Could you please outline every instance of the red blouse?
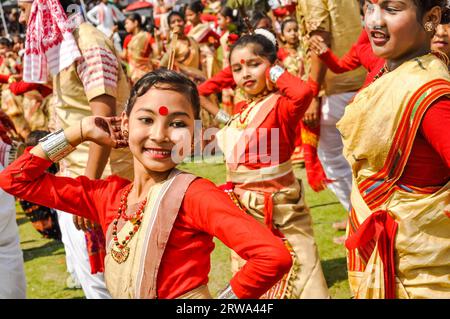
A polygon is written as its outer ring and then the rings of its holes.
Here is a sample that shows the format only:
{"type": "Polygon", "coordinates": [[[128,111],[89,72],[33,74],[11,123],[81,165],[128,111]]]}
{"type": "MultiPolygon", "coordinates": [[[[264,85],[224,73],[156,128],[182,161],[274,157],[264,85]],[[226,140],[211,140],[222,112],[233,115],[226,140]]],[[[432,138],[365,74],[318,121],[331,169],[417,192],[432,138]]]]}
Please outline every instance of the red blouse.
{"type": "MultiPolygon", "coordinates": [[[[149,41],[144,52],[140,52],[143,57],[149,57],[152,52],[152,46],[155,42],[155,40],[151,35],[149,36],[148,37],[149,41]]],[[[129,34],[125,37],[123,45],[123,50],[128,49],[128,46],[133,37],[133,34],[129,34]]]]}
{"type": "Polygon", "coordinates": [[[362,66],[370,72],[378,64],[379,60],[384,60],[376,56],[373,52],[367,32],[363,29],[356,43],[352,45],[351,50],[341,58],[338,57],[329,49],[323,54],[320,57],[331,71],[338,74],[347,72],[355,69],[362,66]]]}
{"type": "Polygon", "coordinates": [[[439,186],[446,184],[450,179],[450,141],[449,137],[450,117],[450,99],[447,97],[442,97],[434,103],[426,112],[423,119],[417,135],[413,143],[411,153],[402,176],[399,181],[401,183],[418,187],[439,186]]]}
{"type": "Polygon", "coordinates": [[[22,81],[17,81],[19,82],[15,82],[11,83],[9,87],[11,92],[15,95],[21,95],[25,93],[33,90],[37,90],[41,93],[43,97],[45,97],[49,95],[53,92],[52,89],[44,85],[36,83],[29,83],[22,81]]]}
{"type": "Polygon", "coordinates": [[[0,74],[0,83],[8,83],[8,81],[10,77],[10,75],[4,74],[0,74]]]}
{"type": "MultiPolygon", "coordinates": [[[[399,183],[418,187],[441,186],[447,183],[450,179],[450,141],[449,137],[450,117],[450,98],[446,97],[442,97],[433,103],[429,108],[425,114],[413,144],[412,149],[404,170],[403,175],[399,178],[399,183]]],[[[379,72],[384,65],[384,60],[380,59],[377,63],[378,65],[368,74],[364,87],[372,83],[374,78],[379,72]]]]}
{"type": "MultiPolygon", "coordinates": [[[[274,108],[258,128],[265,128],[269,133],[271,128],[279,128],[279,140],[277,144],[279,155],[279,164],[289,160],[295,148],[296,130],[298,124],[312,101],[313,93],[308,83],[303,81],[299,78],[285,71],[278,79],[276,84],[282,96],[278,100],[274,108]]],[[[250,153],[249,150],[256,149],[251,146],[247,146],[245,166],[252,169],[258,169],[272,165],[275,163],[263,163],[267,160],[260,160],[262,155],[266,158],[272,154],[270,134],[268,134],[267,143],[267,152],[264,154],[259,154],[250,153]]],[[[235,113],[239,113],[241,109],[246,107],[246,102],[243,101],[235,105],[235,113]]],[[[259,138],[254,140],[259,141],[259,138]]]]}
{"type": "Polygon", "coordinates": [[[203,96],[208,96],[212,94],[221,92],[224,88],[233,88],[237,85],[234,80],[230,66],[228,66],[206,81],[201,84],[197,87],[199,94],[203,96]]]}
{"type": "MultiPolygon", "coordinates": [[[[210,267],[210,255],[214,248],[213,236],[219,238],[223,243],[237,252],[247,263],[230,281],[233,290],[239,298],[257,298],[277,282],[290,268],[292,263],[290,255],[280,239],[276,237],[265,227],[236,207],[226,194],[208,180],[198,178],[189,186],[168,241],[160,266],[157,282],[157,293],[160,298],[175,298],[203,284],[207,284],[210,267]]],[[[91,180],[84,176],[73,178],[51,175],[45,171],[53,162],[32,155],[28,151],[0,173],[0,187],[9,193],[37,204],[58,209],[99,222],[105,233],[117,213],[121,196],[129,181],[113,175],[105,180],[91,180]]]]}
{"type": "Polygon", "coordinates": [[[281,61],[283,62],[285,58],[286,59],[289,55],[289,51],[282,47],[277,51],[277,58],[281,61]]]}

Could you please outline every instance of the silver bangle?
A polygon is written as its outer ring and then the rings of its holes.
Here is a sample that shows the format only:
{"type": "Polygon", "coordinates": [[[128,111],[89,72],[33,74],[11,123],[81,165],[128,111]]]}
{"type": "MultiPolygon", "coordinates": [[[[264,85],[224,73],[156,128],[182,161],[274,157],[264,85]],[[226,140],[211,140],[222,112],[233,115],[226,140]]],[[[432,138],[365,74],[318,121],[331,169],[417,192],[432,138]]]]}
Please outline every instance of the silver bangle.
{"type": "Polygon", "coordinates": [[[220,294],[219,292],[218,299],[239,299],[233,291],[231,285],[228,285],[220,294]]]}
{"type": "Polygon", "coordinates": [[[221,109],[220,109],[216,115],[214,119],[221,123],[225,124],[229,122],[231,118],[231,116],[225,111],[221,109]]]}
{"type": "Polygon", "coordinates": [[[49,159],[54,162],[57,162],[66,156],[70,153],[75,149],[68,141],[64,133],[64,129],[61,129],[52,133],[39,140],[40,143],[43,150],[49,159]]]}
{"type": "Polygon", "coordinates": [[[270,80],[274,83],[276,83],[278,79],[285,71],[286,70],[282,67],[278,65],[276,65],[271,67],[269,72],[270,80]]]}

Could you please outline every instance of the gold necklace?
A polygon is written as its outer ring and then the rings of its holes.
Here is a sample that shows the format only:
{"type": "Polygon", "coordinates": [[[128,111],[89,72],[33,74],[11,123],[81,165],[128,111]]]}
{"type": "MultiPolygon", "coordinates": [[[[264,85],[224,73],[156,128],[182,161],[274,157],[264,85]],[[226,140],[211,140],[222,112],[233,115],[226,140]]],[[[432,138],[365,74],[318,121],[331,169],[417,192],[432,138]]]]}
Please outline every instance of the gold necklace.
{"type": "Polygon", "coordinates": [[[251,102],[248,106],[244,108],[244,107],[242,108],[239,114],[238,121],[239,119],[240,126],[246,127],[247,125],[247,120],[252,110],[257,104],[256,102],[251,102]],[[245,113],[245,115],[243,119],[242,120],[242,115],[245,113]],[[246,110],[248,112],[245,112],[246,110]]]}
{"type": "Polygon", "coordinates": [[[116,218],[113,221],[112,231],[113,241],[116,248],[111,248],[111,256],[116,262],[120,264],[126,261],[129,255],[130,249],[127,245],[130,241],[138,231],[141,225],[147,201],[146,197],[139,205],[137,211],[133,215],[129,217],[125,214],[127,207],[127,201],[128,195],[134,185],[132,183],[124,192],[121,197],[121,201],[116,218]],[[118,232],[117,225],[120,218],[126,221],[130,221],[133,225],[133,229],[124,237],[126,238],[119,243],[118,236],[118,232]]]}

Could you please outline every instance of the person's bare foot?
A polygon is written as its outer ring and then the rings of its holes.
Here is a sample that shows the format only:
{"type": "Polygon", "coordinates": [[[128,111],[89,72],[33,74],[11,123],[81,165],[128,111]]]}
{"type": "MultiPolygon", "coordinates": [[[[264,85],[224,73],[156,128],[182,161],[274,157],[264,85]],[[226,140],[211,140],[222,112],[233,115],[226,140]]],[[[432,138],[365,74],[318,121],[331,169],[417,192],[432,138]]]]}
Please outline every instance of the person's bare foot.
{"type": "Polygon", "coordinates": [[[347,224],[347,220],[341,220],[343,221],[336,222],[332,224],[332,227],[336,230],[341,231],[346,230],[347,224]]]}
{"type": "Polygon", "coordinates": [[[333,238],[333,242],[338,245],[341,245],[345,244],[346,237],[344,234],[343,236],[335,237],[333,238]]]}

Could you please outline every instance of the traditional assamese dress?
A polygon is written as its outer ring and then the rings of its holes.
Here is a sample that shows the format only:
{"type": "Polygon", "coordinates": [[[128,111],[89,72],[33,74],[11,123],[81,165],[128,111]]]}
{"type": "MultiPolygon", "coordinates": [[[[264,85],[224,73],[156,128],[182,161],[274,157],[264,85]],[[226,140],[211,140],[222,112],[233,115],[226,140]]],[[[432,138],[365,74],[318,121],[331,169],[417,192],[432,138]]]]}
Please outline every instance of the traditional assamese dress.
{"type": "Polygon", "coordinates": [[[23,81],[17,81],[19,82],[14,82],[9,85],[9,90],[16,96],[22,96],[22,102],[23,116],[31,131],[38,130],[48,130],[48,125],[50,118],[50,112],[49,108],[52,90],[50,81],[44,85],[35,83],[27,83],[23,81]]]}
{"type": "Polygon", "coordinates": [[[355,298],[450,298],[450,149],[448,141],[448,126],[442,126],[443,120],[450,124],[449,110],[450,78],[447,67],[443,62],[431,53],[406,62],[393,71],[383,75],[359,93],[351,104],[346,107],[345,115],[337,125],[343,139],[345,156],[352,168],[353,184],[347,236],[349,283],[355,298]]]}
{"type": "MultiPolygon", "coordinates": [[[[180,71],[189,77],[196,82],[200,82],[205,80],[205,73],[201,70],[200,49],[199,45],[192,37],[188,37],[182,40],[178,39],[175,46],[175,59],[174,69],[180,71]]],[[[173,45],[173,39],[168,45],[168,52],[165,53],[161,60],[160,66],[167,67],[169,60],[170,52],[169,48],[173,45]]]]}
{"type": "MultiPolygon", "coordinates": [[[[117,216],[123,194],[130,188],[131,181],[113,175],[104,180],[91,180],[84,176],[72,178],[51,175],[45,171],[53,162],[33,155],[27,151],[0,174],[0,187],[21,198],[82,216],[100,224],[107,240],[107,254],[105,260],[105,279],[108,290],[114,298],[212,298],[207,287],[211,253],[214,248],[213,236],[219,238],[223,243],[237,252],[248,263],[229,281],[234,292],[240,298],[257,298],[275,284],[290,269],[292,262],[289,254],[281,240],[249,216],[245,215],[229,198],[226,194],[209,181],[184,172],[173,169],[167,179],[152,186],[149,191],[141,225],[124,250],[114,245],[113,221],[117,216]],[[123,258],[119,263],[116,258],[123,258]]],[[[125,221],[122,217],[117,225],[117,238],[121,242],[135,226],[132,219],[125,221]]],[[[135,205],[130,205],[128,215],[136,211],[135,205]]]]}
{"type": "MultiPolygon", "coordinates": [[[[214,76],[222,72],[221,71],[229,66],[229,58],[231,46],[232,44],[230,39],[229,41],[230,33],[227,29],[220,37],[220,47],[216,50],[216,54],[222,62],[221,65],[221,70],[213,75],[214,76]]],[[[239,102],[239,98],[236,94],[235,89],[228,87],[224,87],[221,92],[221,98],[222,106],[227,113],[232,114],[233,108],[235,103],[239,102]]],[[[233,37],[238,37],[238,35],[234,33],[233,37]]]]}
{"type": "MultiPolygon", "coordinates": [[[[301,119],[297,124],[296,133],[295,148],[291,157],[292,164],[299,164],[303,162],[305,167],[307,179],[310,186],[313,190],[317,192],[325,189],[325,184],[330,181],[327,179],[325,173],[318,157],[317,150],[319,138],[320,126],[313,128],[308,127],[301,119]]],[[[280,48],[277,53],[278,58],[282,63],[288,72],[305,80],[309,77],[305,69],[305,59],[306,55],[301,45],[295,50],[290,50],[286,48],[280,48]]]]}
{"type": "MultiPolygon", "coordinates": [[[[16,96],[10,91],[8,82],[1,84],[1,106],[2,110],[6,113],[13,122],[16,128],[18,134],[24,139],[27,137],[31,130],[29,124],[25,118],[23,104],[23,96],[16,96]]],[[[17,64],[15,60],[11,58],[0,58],[0,74],[4,75],[3,77],[11,75],[17,73],[17,64]]]]}
{"type": "MultiPolygon", "coordinates": [[[[285,71],[276,82],[279,91],[266,96],[261,100],[251,102],[248,106],[244,101],[239,104],[243,109],[217,134],[218,143],[226,158],[227,184],[222,188],[232,196],[236,196],[243,208],[248,214],[267,226],[277,236],[282,238],[291,252],[293,263],[290,273],[263,297],[268,298],[329,298],[328,290],[323,274],[313,233],[311,216],[304,199],[304,189],[300,180],[296,180],[290,160],[294,148],[295,128],[311,102],[312,94],[309,85],[285,71]]],[[[239,268],[240,261],[236,257],[232,264],[233,271],[239,268]]]]}
{"type": "Polygon", "coordinates": [[[129,75],[131,79],[132,83],[136,83],[141,77],[152,70],[151,57],[152,49],[151,45],[155,42],[150,33],[142,30],[134,35],[129,35],[124,42],[124,47],[127,51],[127,60],[129,67],[129,75]]]}

